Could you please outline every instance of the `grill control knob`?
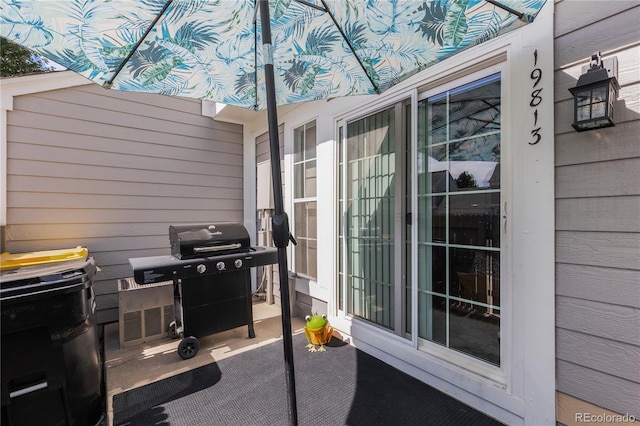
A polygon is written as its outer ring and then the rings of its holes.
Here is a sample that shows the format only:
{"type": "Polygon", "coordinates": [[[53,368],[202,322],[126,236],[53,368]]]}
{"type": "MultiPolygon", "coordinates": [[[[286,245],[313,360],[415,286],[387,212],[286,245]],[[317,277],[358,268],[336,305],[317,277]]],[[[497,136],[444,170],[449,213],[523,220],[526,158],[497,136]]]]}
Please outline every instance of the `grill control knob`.
{"type": "Polygon", "coordinates": [[[234,262],[235,267],[238,268],[242,267],[243,263],[241,259],[236,259],[234,262]]]}
{"type": "Polygon", "coordinates": [[[216,268],[220,271],[226,270],[225,269],[226,267],[224,262],[221,261],[216,264],[216,268]]]}
{"type": "Polygon", "coordinates": [[[203,274],[206,270],[207,269],[205,264],[198,264],[196,268],[196,269],[199,274],[203,274]]]}

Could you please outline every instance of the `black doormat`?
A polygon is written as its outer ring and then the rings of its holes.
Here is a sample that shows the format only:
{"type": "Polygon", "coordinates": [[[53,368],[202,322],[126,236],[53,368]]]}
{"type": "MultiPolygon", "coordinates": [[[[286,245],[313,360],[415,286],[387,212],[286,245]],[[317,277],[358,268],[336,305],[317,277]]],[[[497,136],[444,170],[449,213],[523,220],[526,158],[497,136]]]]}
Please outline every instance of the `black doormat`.
{"type": "MultiPolygon", "coordinates": [[[[298,419],[300,425],[498,425],[502,424],[431,387],[349,345],[333,340],[325,352],[307,352],[305,336],[300,334],[293,337],[298,419]]],[[[280,341],[141,387],[113,396],[114,426],[179,425],[288,425],[287,400],[282,342],[280,341]]]]}

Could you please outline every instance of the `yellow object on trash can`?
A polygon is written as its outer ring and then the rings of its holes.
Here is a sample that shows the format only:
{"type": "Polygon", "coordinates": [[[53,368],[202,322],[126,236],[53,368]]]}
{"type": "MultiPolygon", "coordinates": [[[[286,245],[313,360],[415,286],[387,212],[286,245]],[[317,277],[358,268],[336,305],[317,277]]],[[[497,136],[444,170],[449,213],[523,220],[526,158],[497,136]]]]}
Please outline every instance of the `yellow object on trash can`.
{"type": "Polygon", "coordinates": [[[0,256],[0,271],[9,270],[55,263],[69,261],[86,259],[88,256],[88,250],[86,247],[78,246],[75,248],[32,252],[18,253],[13,254],[4,252],[0,256]]]}

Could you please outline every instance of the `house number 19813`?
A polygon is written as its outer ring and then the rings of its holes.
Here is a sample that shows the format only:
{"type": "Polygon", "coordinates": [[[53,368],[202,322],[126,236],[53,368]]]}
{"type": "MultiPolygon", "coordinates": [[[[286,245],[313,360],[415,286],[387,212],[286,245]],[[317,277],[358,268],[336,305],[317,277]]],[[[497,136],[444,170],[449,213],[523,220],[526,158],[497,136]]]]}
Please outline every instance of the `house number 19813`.
{"type": "Polygon", "coordinates": [[[538,106],[542,102],[542,98],[541,94],[543,90],[543,87],[538,88],[542,77],[542,71],[537,65],[538,53],[537,55],[537,48],[534,52],[534,69],[530,72],[530,77],[533,82],[531,97],[529,105],[532,109],[533,107],[534,127],[531,131],[532,139],[528,144],[533,145],[537,144],[542,140],[542,135],[540,134],[541,128],[538,124],[538,106]]]}

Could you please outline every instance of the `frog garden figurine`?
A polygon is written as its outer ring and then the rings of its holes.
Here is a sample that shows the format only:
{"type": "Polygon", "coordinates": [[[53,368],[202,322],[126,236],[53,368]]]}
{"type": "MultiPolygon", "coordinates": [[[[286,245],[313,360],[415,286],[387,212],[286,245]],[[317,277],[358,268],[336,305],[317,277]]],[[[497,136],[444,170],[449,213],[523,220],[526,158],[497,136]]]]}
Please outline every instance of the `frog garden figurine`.
{"type": "Polygon", "coordinates": [[[325,351],[324,345],[328,343],[331,339],[333,334],[333,328],[328,322],[326,314],[319,315],[318,313],[312,316],[308,315],[305,317],[306,323],[304,329],[308,343],[307,347],[311,353],[312,352],[320,351],[321,352],[325,351]],[[319,345],[319,349],[315,347],[319,345]]]}

